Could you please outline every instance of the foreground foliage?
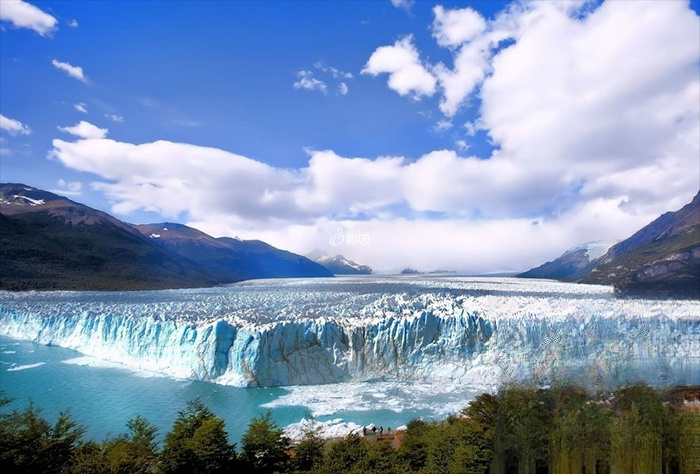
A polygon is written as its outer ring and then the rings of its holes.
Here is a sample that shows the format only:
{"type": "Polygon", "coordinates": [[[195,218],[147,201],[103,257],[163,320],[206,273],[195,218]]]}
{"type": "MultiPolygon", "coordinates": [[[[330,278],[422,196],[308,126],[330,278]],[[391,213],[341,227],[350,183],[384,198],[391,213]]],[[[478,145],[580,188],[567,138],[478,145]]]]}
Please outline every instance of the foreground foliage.
{"type": "MultiPolygon", "coordinates": [[[[676,473],[697,472],[700,455],[700,413],[681,410],[681,400],[643,385],[633,385],[610,393],[593,396],[574,386],[553,387],[547,390],[519,386],[505,387],[497,395],[481,394],[460,413],[440,422],[410,421],[404,434],[380,441],[354,434],[338,440],[323,440],[315,430],[308,430],[301,441],[293,445],[267,413],[252,419],[242,439],[241,451],[229,443],[223,420],[217,417],[198,399],[192,401],[179,413],[171,431],[165,435],[161,450],[157,441],[157,428],[138,415],[127,423],[128,433],[99,442],[83,440],[84,428],[76,425],[67,414],[62,414],[54,424],[49,423],[31,403],[25,410],[0,415],[0,472],[23,473],[200,473],[211,474],[233,472],[343,474],[377,473],[524,474],[556,473],[561,474],[603,473],[616,474],[676,473]]],[[[0,408],[12,401],[0,396],[0,408]]]]}

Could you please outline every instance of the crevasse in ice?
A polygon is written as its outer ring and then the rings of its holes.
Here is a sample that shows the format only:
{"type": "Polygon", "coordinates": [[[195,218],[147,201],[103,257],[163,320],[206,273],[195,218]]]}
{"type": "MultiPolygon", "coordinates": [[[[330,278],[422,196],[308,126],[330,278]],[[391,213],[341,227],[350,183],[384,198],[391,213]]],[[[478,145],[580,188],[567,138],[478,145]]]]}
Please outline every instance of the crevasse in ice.
{"type": "Polygon", "coordinates": [[[614,299],[610,288],[530,280],[420,277],[404,278],[346,278],[330,280],[263,280],[219,288],[144,292],[52,292],[0,293],[0,334],[74,349],[88,355],[172,376],[238,386],[306,385],[378,379],[396,380],[445,381],[469,384],[495,384],[508,380],[548,382],[574,376],[596,383],[642,380],[653,384],[700,383],[700,301],[614,299]]]}

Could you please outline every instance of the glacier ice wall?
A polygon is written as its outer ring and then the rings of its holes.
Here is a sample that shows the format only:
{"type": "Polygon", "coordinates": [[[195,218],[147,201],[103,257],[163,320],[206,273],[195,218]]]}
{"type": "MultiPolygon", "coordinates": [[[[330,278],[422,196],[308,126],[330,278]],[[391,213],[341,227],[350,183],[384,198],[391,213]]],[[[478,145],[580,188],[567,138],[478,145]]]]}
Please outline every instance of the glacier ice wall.
{"type": "Polygon", "coordinates": [[[606,287],[505,279],[395,279],[359,278],[319,283],[306,280],[249,283],[216,289],[123,293],[34,292],[0,294],[0,335],[75,349],[88,355],[172,376],[238,386],[304,385],[377,379],[439,381],[489,385],[509,380],[547,382],[558,378],[583,377],[588,383],[609,384],[639,379],[653,384],[700,383],[700,301],[617,300],[606,287]]]}

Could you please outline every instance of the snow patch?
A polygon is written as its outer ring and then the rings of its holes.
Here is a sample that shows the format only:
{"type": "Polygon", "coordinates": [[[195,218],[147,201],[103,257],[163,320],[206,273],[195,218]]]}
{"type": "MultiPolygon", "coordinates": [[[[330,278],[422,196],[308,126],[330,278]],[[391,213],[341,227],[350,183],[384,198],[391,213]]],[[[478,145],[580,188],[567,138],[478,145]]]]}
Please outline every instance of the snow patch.
{"type": "Polygon", "coordinates": [[[11,196],[14,198],[21,199],[28,201],[30,206],[34,206],[41,205],[45,204],[45,201],[42,199],[36,199],[30,198],[26,196],[20,195],[15,195],[11,196]]]}

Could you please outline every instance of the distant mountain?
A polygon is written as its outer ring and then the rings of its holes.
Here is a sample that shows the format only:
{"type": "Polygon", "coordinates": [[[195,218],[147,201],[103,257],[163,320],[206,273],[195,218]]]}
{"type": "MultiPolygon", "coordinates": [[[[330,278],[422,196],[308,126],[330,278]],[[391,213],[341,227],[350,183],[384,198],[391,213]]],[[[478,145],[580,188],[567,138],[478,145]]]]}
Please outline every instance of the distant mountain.
{"type": "Polygon", "coordinates": [[[401,274],[405,275],[414,274],[419,274],[422,273],[417,270],[410,267],[405,267],[401,272],[401,274]]]}
{"type": "Polygon", "coordinates": [[[204,272],[194,263],[154,245],[131,226],[105,213],[52,193],[21,184],[0,184],[0,288],[14,290],[34,289],[129,290],[207,286],[215,284],[217,280],[204,272]]]}
{"type": "Polygon", "coordinates": [[[290,277],[329,277],[333,274],[322,266],[302,256],[276,248],[260,240],[240,240],[226,237],[215,238],[197,230],[181,224],[169,223],[159,223],[133,226],[154,243],[180,256],[195,262],[207,272],[224,282],[234,282],[248,279],[290,277]]]}
{"type": "Polygon", "coordinates": [[[589,275],[580,280],[585,283],[611,284],[624,293],[646,292],[651,291],[670,294],[684,294],[700,298],[700,192],[691,202],[676,212],[667,212],[637,232],[629,238],[611,247],[599,260],[589,275]]]}
{"type": "Polygon", "coordinates": [[[304,257],[275,248],[261,241],[244,241],[226,238],[217,239],[181,224],[157,224],[133,226],[102,212],[58,195],[22,184],[0,184],[0,289],[19,290],[37,289],[126,290],[202,287],[256,278],[333,276],[328,270],[304,257]]]}
{"type": "Polygon", "coordinates": [[[523,273],[517,275],[517,277],[524,278],[532,278],[553,279],[565,281],[576,281],[588,275],[598,260],[615,242],[603,241],[597,241],[588,243],[569,249],[555,259],[523,273]]]}
{"type": "Polygon", "coordinates": [[[315,252],[306,256],[323,266],[335,275],[359,275],[363,274],[368,275],[372,273],[372,268],[366,265],[358,264],[350,260],[339,254],[334,256],[323,254],[319,252],[315,252]]]}

